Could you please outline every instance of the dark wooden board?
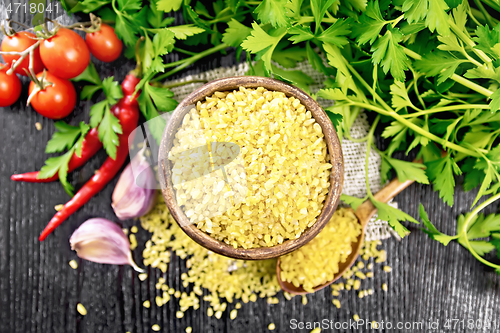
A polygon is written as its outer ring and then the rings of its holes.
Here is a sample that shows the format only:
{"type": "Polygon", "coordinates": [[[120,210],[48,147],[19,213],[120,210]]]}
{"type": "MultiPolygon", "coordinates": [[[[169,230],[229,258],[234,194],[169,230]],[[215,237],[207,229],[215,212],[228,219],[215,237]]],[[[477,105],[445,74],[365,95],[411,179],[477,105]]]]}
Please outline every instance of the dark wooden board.
{"type": "MultiPolygon", "coordinates": [[[[339,310],[333,305],[329,287],[308,297],[309,303],[304,307],[299,297],[287,302],[280,293],[280,304],[270,305],[262,298],[256,303],[243,304],[235,320],[231,320],[227,310],[220,320],[206,315],[207,303],[203,301],[198,311],[190,309],[182,319],[175,319],[178,303],[172,301],[161,308],[144,309],[142,302],[148,298],[153,302],[157,292],[155,284],[160,275],[158,270],[149,269],[150,277],[144,282],[140,282],[136,273],[129,267],[102,265],[79,260],[69,246],[68,239],[74,229],[87,218],[98,216],[116,220],[110,206],[112,192],[116,180],[75,214],[44,242],[38,242],[38,235],[55,212],[53,207],[70,199],[59,184],[29,184],[10,181],[10,174],[39,169],[47,157],[44,152],[46,143],[54,131],[53,121],[44,118],[25,106],[26,85],[22,97],[13,107],[0,110],[0,333],[14,333],[41,332],[45,333],[150,332],[153,324],[159,324],[164,332],[183,332],[187,326],[193,326],[193,332],[266,332],[268,323],[276,323],[276,332],[309,331],[290,329],[290,320],[307,321],[320,321],[324,319],[348,323],[355,313],[366,320],[399,322],[428,322],[438,320],[440,327],[432,332],[500,332],[500,277],[473,258],[471,254],[454,242],[446,247],[430,239],[414,225],[409,225],[412,235],[400,242],[392,239],[382,242],[388,254],[388,265],[393,267],[392,273],[385,273],[378,265],[374,278],[363,282],[362,289],[373,288],[376,294],[360,300],[355,292],[343,292],[340,298],[343,307],[339,310]],[[463,328],[460,322],[455,329],[444,329],[447,319],[465,320],[463,328]],[[79,301],[89,310],[85,318],[78,314],[75,307],[79,301]],[[67,262],[78,259],[79,269],[72,270],[67,262]],[[385,293],[379,288],[385,281],[390,289],[385,293]],[[35,130],[35,122],[40,122],[44,128],[40,131],[35,130]],[[496,322],[496,328],[486,329],[483,325],[496,322]],[[468,328],[469,320],[474,320],[474,328],[468,328]]],[[[418,204],[422,202],[439,229],[449,233],[455,233],[457,215],[468,211],[475,194],[456,189],[454,208],[446,207],[431,187],[414,184],[396,198],[401,208],[418,219],[418,204]]],[[[225,56],[213,56],[180,76],[213,68],[235,64],[234,52],[225,56]]],[[[102,151],[84,167],[69,178],[78,189],[106,157],[102,151]]],[[[124,61],[107,65],[95,61],[102,76],[114,75],[120,81],[134,64],[124,61]]],[[[171,263],[167,279],[169,286],[181,289],[180,274],[185,270],[182,261],[176,258],[171,263]]],[[[80,102],[69,122],[73,123],[87,118],[91,102],[80,102]]],[[[341,332],[367,332],[366,327],[355,329],[349,327],[341,332]]],[[[411,329],[392,330],[396,332],[425,332],[415,327],[411,329]]],[[[139,244],[144,243],[148,235],[143,231],[138,235],[139,244]]],[[[495,205],[486,211],[493,212],[499,205],[495,205]]],[[[123,225],[130,226],[135,222],[128,221],[123,225]]]]}

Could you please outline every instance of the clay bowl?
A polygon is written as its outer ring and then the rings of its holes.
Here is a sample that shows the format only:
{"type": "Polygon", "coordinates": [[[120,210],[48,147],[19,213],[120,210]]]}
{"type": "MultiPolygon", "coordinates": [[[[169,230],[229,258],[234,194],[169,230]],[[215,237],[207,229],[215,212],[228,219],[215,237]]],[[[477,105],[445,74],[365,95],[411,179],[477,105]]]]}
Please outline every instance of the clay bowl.
{"type": "Polygon", "coordinates": [[[212,81],[195,90],[184,99],[173,112],[166,126],[159,149],[159,179],[161,184],[163,197],[173,217],[186,234],[199,244],[216,253],[236,259],[259,260],[279,257],[295,250],[312,240],[322,229],[331,218],[339,202],[343,184],[344,168],[341,146],[336,131],[326,113],[314,99],[301,90],[284,82],[269,78],[252,76],[243,76],[225,78],[212,81]],[[172,164],[167,157],[173,143],[173,139],[185,115],[192,109],[187,107],[193,105],[218,91],[227,91],[238,90],[240,86],[251,88],[263,87],[269,90],[284,92],[288,97],[292,96],[298,99],[310,112],[322,129],[325,137],[332,167],[330,177],[330,189],[324,203],[323,208],[314,225],[303,232],[299,238],[285,241],[277,246],[247,249],[237,248],[217,240],[190,223],[182,210],[177,204],[171,176],[172,164]]]}

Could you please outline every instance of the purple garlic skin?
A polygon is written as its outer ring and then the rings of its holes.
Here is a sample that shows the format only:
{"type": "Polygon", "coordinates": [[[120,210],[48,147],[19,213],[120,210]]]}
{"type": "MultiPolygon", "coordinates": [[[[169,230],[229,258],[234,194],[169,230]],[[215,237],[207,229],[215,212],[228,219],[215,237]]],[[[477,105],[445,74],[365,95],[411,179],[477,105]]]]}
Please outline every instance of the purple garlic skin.
{"type": "Polygon", "coordinates": [[[124,220],[132,218],[140,217],[148,213],[153,207],[155,203],[157,185],[155,175],[144,155],[145,147],[137,153],[137,154],[126,167],[122,173],[112,194],[112,207],[116,215],[120,220],[124,220]]]}
{"type": "Polygon", "coordinates": [[[70,238],[71,249],[77,251],[77,256],[83,259],[99,263],[108,264],[123,265],[127,264],[132,266],[139,273],[144,271],[136,265],[131,255],[129,240],[119,225],[111,221],[101,218],[92,218],[83,223],[78,229],[76,229],[70,238]]]}

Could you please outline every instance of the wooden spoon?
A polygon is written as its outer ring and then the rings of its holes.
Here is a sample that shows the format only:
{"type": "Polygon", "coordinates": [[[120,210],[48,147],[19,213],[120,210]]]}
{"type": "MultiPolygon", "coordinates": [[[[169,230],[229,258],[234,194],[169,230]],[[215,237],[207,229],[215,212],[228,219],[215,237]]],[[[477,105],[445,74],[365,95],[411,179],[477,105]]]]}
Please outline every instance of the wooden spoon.
{"type": "MultiPolygon", "coordinates": [[[[357,241],[352,243],[352,252],[344,263],[339,263],[339,271],[335,276],[333,280],[314,288],[314,292],[326,287],[341,277],[346,270],[351,267],[359,255],[359,252],[363,243],[366,225],[377,210],[370,200],[368,199],[358,207],[354,213],[355,213],[362,228],[362,231],[357,241]]],[[[408,180],[404,182],[400,182],[397,178],[393,180],[377,193],[374,196],[376,200],[387,203],[403,190],[414,182],[413,180],[408,180]]],[[[301,295],[309,293],[301,287],[295,287],[292,283],[286,282],[281,280],[280,260],[278,258],[277,265],[277,275],[280,286],[283,290],[292,294],[296,294],[301,295]]]]}

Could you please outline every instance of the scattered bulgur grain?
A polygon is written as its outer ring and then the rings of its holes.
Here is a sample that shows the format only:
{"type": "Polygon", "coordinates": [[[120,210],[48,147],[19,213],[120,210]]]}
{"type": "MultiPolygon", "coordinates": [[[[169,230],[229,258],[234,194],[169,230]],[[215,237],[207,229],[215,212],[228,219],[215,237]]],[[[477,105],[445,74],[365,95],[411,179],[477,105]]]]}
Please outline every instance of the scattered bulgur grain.
{"type": "Polygon", "coordinates": [[[236,318],[237,314],[237,310],[235,309],[233,309],[230,313],[230,319],[233,320],[236,318]]]}
{"type": "Polygon", "coordinates": [[[361,281],[359,280],[355,280],[353,285],[353,289],[355,290],[359,290],[359,289],[361,285],[361,281]]]}
{"type": "Polygon", "coordinates": [[[87,311],[85,307],[80,303],[77,304],[77,309],[78,313],[82,315],[83,316],[85,316],[87,313],[87,311]]]}
{"type": "Polygon", "coordinates": [[[354,314],[353,319],[355,319],[353,320],[357,322],[360,318],[358,314],[354,314]]]}
{"type": "Polygon", "coordinates": [[[240,309],[241,307],[241,303],[239,302],[237,303],[236,303],[235,307],[236,309],[240,309]]]}
{"type": "Polygon", "coordinates": [[[187,328],[186,326],[185,332],[188,333],[192,333],[192,327],[188,326],[187,328]]]}
{"type": "Polygon", "coordinates": [[[274,323],[270,323],[268,326],[268,330],[272,330],[271,331],[275,329],[275,324],[274,323]]]}
{"type": "Polygon", "coordinates": [[[180,319],[181,318],[184,316],[184,312],[180,311],[177,311],[176,313],[176,317],[180,319]]]}
{"type": "Polygon", "coordinates": [[[147,279],[148,275],[147,273],[142,273],[138,275],[140,281],[145,281],[147,279]]]}
{"type": "Polygon", "coordinates": [[[59,205],[55,205],[54,208],[57,212],[58,211],[63,210],[61,209],[65,206],[62,204],[57,204],[59,205]]]}
{"type": "Polygon", "coordinates": [[[383,269],[385,272],[391,272],[392,270],[393,269],[389,266],[384,266],[383,269]]]}
{"type": "Polygon", "coordinates": [[[152,330],[155,331],[160,331],[161,328],[160,327],[158,324],[154,324],[152,327],[152,330]]]}
{"type": "Polygon", "coordinates": [[[149,302],[151,301],[147,300],[143,302],[143,306],[146,308],[150,308],[151,303],[149,302]]]}
{"type": "Polygon", "coordinates": [[[134,251],[133,250],[137,247],[137,242],[135,234],[131,234],[129,235],[130,245],[130,250],[134,251]]]}
{"type": "Polygon", "coordinates": [[[132,226],[130,230],[132,233],[137,233],[138,231],[138,230],[137,226],[132,226]]]}
{"type": "Polygon", "coordinates": [[[342,307],[341,306],[341,304],[339,300],[337,299],[333,299],[332,303],[338,308],[342,307]]]}
{"type": "Polygon", "coordinates": [[[209,317],[213,316],[214,313],[212,308],[210,306],[207,310],[207,316],[209,317]]]}
{"type": "Polygon", "coordinates": [[[220,319],[222,315],[222,311],[218,310],[220,311],[216,311],[215,316],[217,319],[220,319]]]}
{"type": "Polygon", "coordinates": [[[311,333],[321,333],[321,328],[317,327],[318,328],[314,328],[314,329],[309,332],[311,333]]]}
{"type": "Polygon", "coordinates": [[[72,269],[76,269],[78,268],[78,264],[76,260],[71,260],[69,263],[69,264],[72,269]]]}
{"type": "Polygon", "coordinates": [[[302,298],[302,304],[305,305],[309,302],[308,301],[306,295],[303,295],[302,298]]]}
{"type": "Polygon", "coordinates": [[[35,127],[39,132],[42,128],[42,126],[40,122],[36,122],[35,125],[35,127]]]}
{"type": "Polygon", "coordinates": [[[126,236],[127,235],[129,234],[129,230],[126,228],[122,228],[122,230],[126,236]]]}
{"type": "Polygon", "coordinates": [[[382,289],[385,291],[389,290],[388,289],[387,284],[385,283],[382,284],[382,289]]]}

